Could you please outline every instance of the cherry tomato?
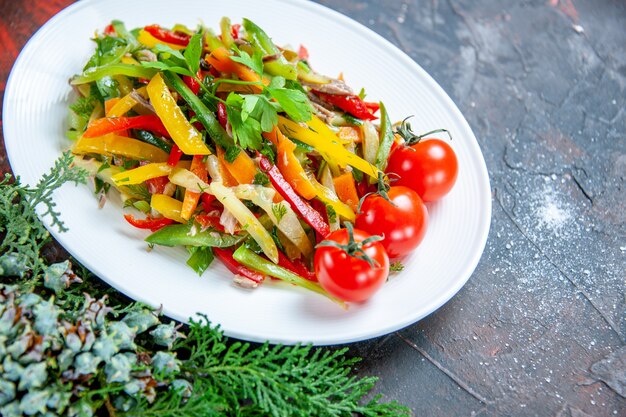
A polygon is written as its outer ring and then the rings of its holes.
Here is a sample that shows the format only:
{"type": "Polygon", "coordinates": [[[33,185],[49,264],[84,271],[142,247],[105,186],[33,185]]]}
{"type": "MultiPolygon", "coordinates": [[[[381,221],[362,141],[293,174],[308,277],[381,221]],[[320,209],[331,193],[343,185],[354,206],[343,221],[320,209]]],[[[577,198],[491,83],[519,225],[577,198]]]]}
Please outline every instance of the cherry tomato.
{"type": "Polygon", "coordinates": [[[458,172],[458,163],[455,153],[445,141],[437,139],[425,139],[410,147],[404,146],[398,146],[390,156],[386,172],[398,174],[399,178],[393,184],[409,187],[417,192],[424,202],[436,201],[446,195],[452,188],[456,180],[458,172]]]}
{"type": "Polygon", "coordinates": [[[379,194],[370,194],[363,201],[360,211],[357,215],[355,224],[357,228],[373,235],[380,235],[385,238],[381,242],[390,258],[406,255],[417,247],[421,242],[426,232],[428,221],[428,213],[426,207],[416,192],[409,188],[402,186],[393,186],[386,192],[388,200],[379,194]]]}
{"type": "MultiPolygon", "coordinates": [[[[362,250],[374,262],[373,266],[365,260],[349,254],[342,248],[331,246],[318,246],[314,259],[314,267],[317,278],[321,286],[331,294],[345,301],[360,302],[369,299],[385,282],[389,273],[389,259],[383,247],[378,240],[362,244],[362,250]]],[[[326,240],[348,247],[355,248],[354,244],[358,245],[366,239],[372,236],[355,228],[353,232],[353,245],[350,245],[349,231],[345,229],[340,229],[328,235],[326,240]]],[[[359,255],[358,251],[353,255],[359,255]]]]}

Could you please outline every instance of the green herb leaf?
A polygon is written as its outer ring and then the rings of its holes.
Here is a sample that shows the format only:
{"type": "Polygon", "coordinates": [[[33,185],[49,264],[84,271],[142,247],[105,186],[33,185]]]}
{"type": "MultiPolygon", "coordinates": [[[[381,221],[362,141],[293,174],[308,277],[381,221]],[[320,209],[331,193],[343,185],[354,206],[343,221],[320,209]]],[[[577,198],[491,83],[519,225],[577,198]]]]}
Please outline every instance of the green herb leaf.
{"type": "Polygon", "coordinates": [[[265,174],[261,172],[257,172],[254,177],[253,184],[256,184],[264,186],[270,184],[270,181],[266,174],[265,174]]]}
{"type": "Polygon", "coordinates": [[[326,205],[327,215],[330,223],[334,223],[337,219],[337,215],[335,209],[330,205],[326,205]]]}
{"type": "Polygon", "coordinates": [[[273,204],[272,207],[272,212],[276,218],[279,223],[287,212],[287,211],[286,207],[282,204],[273,204]]]}
{"type": "Polygon", "coordinates": [[[261,77],[263,74],[263,58],[262,54],[259,50],[255,50],[251,57],[247,52],[241,50],[237,50],[240,56],[231,55],[231,60],[245,65],[250,68],[261,77]]]}
{"type": "Polygon", "coordinates": [[[167,63],[162,61],[157,61],[151,62],[141,61],[141,65],[145,67],[158,69],[165,71],[169,71],[183,75],[194,76],[194,74],[188,69],[181,66],[173,65],[167,63]]]}
{"type": "Polygon", "coordinates": [[[203,46],[202,43],[203,33],[196,33],[190,38],[189,43],[184,52],[184,57],[186,61],[189,68],[194,75],[198,72],[200,65],[200,60],[202,53],[203,46]]]}
{"type": "Polygon", "coordinates": [[[226,105],[228,120],[231,126],[233,137],[240,146],[245,149],[253,149],[257,150],[261,148],[263,142],[261,135],[261,124],[255,119],[246,117],[244,120],[242,113],[242,109],[244,102],[243,97],[235,93],[230,93],[226,101],[226,105]]]}
{"type": "Polygon", "coordinates": [[[187,265],[191,267],[197,274],[201,276],[206,270],[214,260],[214,255],[210,247],[197,247],[190,246],[188,249],[191,255],[187,261],[187,265]]]}
{"type": "Polygon", "coordinates": [[[298,90],[283,88],[267,88],[267,90],[271,96],[273,98],[279,103],[281,107],[290,118],[296,122],[304,122],[310,120],[312,112],[312,108],[306,95],[306,94],[298,90]]]}
{"type": "Polygon", "coordinates": [[[236,158],[237,158],[241,151],[241,148],[240,148],[236,146],[231,146],[225,153],[224,157],[226,161],[230,163],[234,162],[236,158]]]}
{"type": "Polygon", "coordinates": [[[273,77],[268,87],[271,88],[281,88],[285,87],[286,81],[286,79],[284,77],[280,76],[277,76],[273,77]]]}

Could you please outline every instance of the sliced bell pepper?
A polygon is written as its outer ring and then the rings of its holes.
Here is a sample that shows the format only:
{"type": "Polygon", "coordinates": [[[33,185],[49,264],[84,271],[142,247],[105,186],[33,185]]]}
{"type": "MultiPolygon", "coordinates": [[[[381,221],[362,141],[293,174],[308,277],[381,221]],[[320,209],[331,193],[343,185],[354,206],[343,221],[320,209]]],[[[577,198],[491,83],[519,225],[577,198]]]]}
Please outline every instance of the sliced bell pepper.
{"type": "Polygon", "coordinates": [[[302,166],[294,153],[296,145],[288,139],[276,128],[277,136],[282,137],[277,146],[277,154],[276,164],[287,181],[296,191],[299,195],[306,199],[311,199],[315,197],[316,191],[306,174],[302,166]]]}
{"type": "Polygon", "coordinates": [[[233,254],[233,258],[242,264],[254,270],[282,280],[297,286],[299,286],[322,295],[337,303],[344,308],[347,308],[345,302],[331,295],[322,288],[319,284],[310,281],[276,264],[272,263],[248,249],[242,244],[233,254]]]}
{"type": "Polygon", "coordinates": [[[96,67],[92,67],[86,70],[81,74],[72,78],[69,84],[76,85],[93,82],[107,76],[112,76],[120,74],[131,77],[151,79],[157,72],[156,69],[129,64],[119,63],[114,63],[96,67]]]}
{"type": "Polygon", "coordinates": [[[186,118],[176,101],[170,92],[161,75],[162,74],[156,74],[147,86],[147,91],[154,109],[174,141],[185,154],[190,155],[207,155],[212,153],[204,142],[201,135],[186,118]]]}
{"type": "Polygon", "coordinates": [[[179,223],[184,223],[187,221],[181,217],[180,214],[182,206],[181,202],[173,198],[163,194],[154,194],[151,198],[151,208],[155,210],[159,213],[165,217],[175,221],[179,223]]]}
{"type": "Polygon", "coordinates": [[[341,201],[335,193],[330,189],[321,184],[312,176],[310,179],[317,192],[317,197],[321,200],[326,204],[330,206],[335,210],[336,214],[353,223],[355,219],[355,213],[350,206],[341,201]]]}
{"type": "Polygon", "coordinates": [[[169,184],[169,179],[165,176],[160,176],[162,177],[157,177],[149,179],[145,181],[147,187],[150,194],[164,194],[167,184],[169,184]]]}
{"type": "Polygon", "coordinates": [[[113,134],[109,134],[104,136],[89,138],[81,137],[76,143],[72,151],[77,154],[95,153],[105,155],[116,155],[125,156],[129,158],[154,162],[165,162],[168,158],[168,154],[155,146],[143,142],[135,139],[120,136],[113,134]]]}
{"type": "Polygon", "coordinates": [[[191,37],[188,34],[177,32],[172,31],[162,28],[158,25],[154,24],[155,25],[149,25],[144,27],[144,30],[159,40],[167,43],[179,45],[185,47],[188,45],[191,37]]]}
{"type": "Polygon", "coordinates": [[[354,178],[351,172],[347,172],[333,178],[333,182],[337,196],[338,196],[339,200],[345,203],[355,212],[357,211],[359,200],[354,179],[354,178]]]}
{"type": "Polygon", "coordinates": [[[176,144],[174,144],[171,149],[169,155],[167,163],[168,166],[173,167],[179,162],[183,154],[183,153],[180,149],[176,144]]]}
{"type": "MultiPolygon", "coordinates": [[[[116,102],[116,104],[111,108],[105,111],[107,117],[120,117],[124,115],[134,107],[137,103],[131,92],[116,102]]],[[[145,98],[147,97],[146,88],[142,87],[134,91],[139,94],[145,98]]]]}
{"type": "Polygon", "coordinates": [[[185,188],[185,189],[193,191],[198,193],[209,192],[209,184],[194,173],[187,169],[177,167],[173,169],[168,177],[170,181],[174,184],[185,188]]]}
{"type": "Polygon", "coordinates": [[[136,219],[133,215],[129,214],[125,214],[124,217],[127,222],[133,226],[137,228],[144,229],[149,229],[154,232],[167,225],[173,224],[174,220],[166,218],[154,218],[148,217],[145,219],[136,219]]]}
{"type": "Polygon", "coordinates": [[[237,220],[258,244],[268,258],[274,262],[278,262],[278,251],[274,242],[270,234],[263,226],[252,212],[236,197],[232,190],[226,187],[220,182],[213,181],[209,186],[210,191],[237,220]]]}
{"type": "MultiPolygon", "coordinates": [[[[181,217],[186,220],[190,219],[198,204],[202,193],[200,193],[187,189],[185,192],[181,213],[181,217]]],[[[190,171],[200,178],[204,182],[208,182],[208,176],[206,167],[203,161],[203,156],[199,155],[195,155],[192,160],[190,168],[190,171]]]]}
{"type": "Polygon", "coordinates": [[[251,43],[253,47],[261,52],[264,57],[271,57],[274,59],[264,62],[264,70],[268,73],[275,76],[281,76],[289,80],[297,80],[297,72],[295,66],[288,62],[279,49],[273,42],[269,36],[258,26],[250,20],[243,18],[243,24],[247,40],[251,43]]]}
{"type": "Polygon", "coordinates": [[[129,170],[120,172],[112,177],[116,184],[121,185],[130,185],[143,183],[147,180],[160,177],[167,176],[171,171],[172,167],[166,163],[161,162],[159,163],[152,163],[129,170]]]}
{"type": "Polygon", "coordinates": [[[378,117],[373,114],[363,100],[356,95],[343,95],[329,94],[314,90],[312,91],[323,100],[335,106],[359,119],[366,120],[376,120],[378,117]]]}
{"type": "MultiPolygon", "coordinates": [[[[236,76],[243,81],[256,82],[260,82],[269,83],[264,78],[263,81],[259,75],[247,66],[232,60],[230,52],[226,48],[222,47],[214,50],[206,56],[206,61],[219,71],[225,73],[238,75],[236,76]]],[[[255,85],[250,86],[253,92],[258,93],[262,92],[262,87],[255,85]]]]}
{"type": "Polygon", "coordinates": [[[104,104],[105,115],[108,116],[113,108],[119,103],[121,99],[118,97],[114,97],[105,101],[104,104]]]}
{"type": "Polygon", "coordinates": [[[267,157],[260,155],[259,164],[262,171],[267,174],[274,188],[282,195],[292,208],[303,220],[324,237],[330,233],[329,225],[325,222],[320,213],[315,210],[305,201],[300,197],[282,175],[276,166],[271,163],[267,157]]]}
{"type": "Polygon", "coordinates": [[[373,165],[343,147],[340,143],[336,135],[331,131],[332,134],[325,132],[322,126],[327,126],[314,115],[307,123],[311,128],[305,127],[282,116],[278,116],[278,126],[283,133],[288,136],[301,141],[317,150],[324,158],[327,162],[337,164],[342,167],[349,165],[367,174],[373,178],[377,179],[379,170],[373,165]]]}
{"type": "Polygon", "coordinates": [[[137,39],[140,43],[149,48],[153,48],[159,44],[163,44],[175,50],[180,50],[185,48],[185,46],[173,43],[166,42],[155,37],[143,28],[139,33],[137,39]]]}
{"type": "Polygon", "coordinates": [[[234,250],[230,248],[214,248],[213,250],[216,257],[217,257],[221,260],[228,270],[234,274],[243,276],[257,283],[262,282],[266,277],[264,274],[254,271],[248,268],[236,261],[233,257],[234,250]]]}
{"type": "MultiPolygon", "coordinates": [[[[224,231],[224,227],[220,222],[220,215],[197,214],[193,219],[198,222],[203,228],[211,228],[216,230],[222,232],[224,231]]],[[[211,195],[209,194],[205,193],[202,195],[211,195]]]]}
{"type": "Polygon", "coordinates": [[[207,193],[203,193],[201,196],[202,203],[204,209],[207,213],[212,211],[212,203],[217,200],[216,199],[214,195],[207,193]]]}
{"type": "Polygon", "coordinates": [[[308,280],[313,281],[317,281],[315,274],[308,270],[304,265],[300,259],[292,261],[281,251],[279,251],[279,258],[278,265],[283,268],[290,271],[299,276],[308,280]]]}
{"type": "Polygon", "coordinates": [[[236,181],[240,184],[252,184],[258,171],[254,162],[245,151],[241,150],[233,161],[234,162],[228,162],[225,158],[225,153],[223,149],[218,146],[216,152],[221,164],[225,167],[236,181]]]}
{"type": "Polygon", "coordinates": [[[228,135],[215,116],[197,96],[185,84],[178,75],[167,71],[164,76],[167,81],[182,97],[189,105],[192,110],[196,113],[196,118],[203,124],[212,140],[218,145],[225,149],[227,149],[234,144],[233,139],[228,135]]]}
{"type": "Polygon", "coordinates": [[[93,137],[102,136],[106,134],[129,129],[139,129],[151,131],[161,136],[169,138],[169,134],[160,119],[155,115],[148,115],[144,116],[124,117],[109,117],[98,119],[91,123],[83,134],[83,137],[93,137]]]}

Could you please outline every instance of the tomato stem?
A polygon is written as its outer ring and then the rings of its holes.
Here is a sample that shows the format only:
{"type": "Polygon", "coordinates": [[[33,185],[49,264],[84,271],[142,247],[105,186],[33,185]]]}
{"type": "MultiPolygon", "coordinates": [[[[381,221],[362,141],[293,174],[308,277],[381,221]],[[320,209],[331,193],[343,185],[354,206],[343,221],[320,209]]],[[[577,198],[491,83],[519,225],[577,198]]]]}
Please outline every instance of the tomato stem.
{"type": "Polygon", "coordinates": [[[436,129],[417,135],[412,131],[411,124],[407,120],[414,116],[409,116],[402,121],[400,125],[396,130],[395,133],[401,136],[406,142],[406,146],[410,146],[419,143],[421,139],[432,134],[439,133],[446,133],[451,141],[452,137],[450,133],[447,129],[436,129]]]}
{"type": "Polygon", "coordinates": [[[388,193],[390,187],[388,178],[386,178],[383,172],[379,172],[377,182],[377,192],[369,192],[364,195],[361,198],[357,207],[357,214],[360,214],[362,205],[366,198],[372,195],[377,194],[387,201],[393,206],[396,207],[396,204],[389,198],[388,193]]]}
{"type": "Polygon", "coordinates": [[[345,225],[348,232],[348,244],[343,244],[329,240],[325,240],[319,243],[316,247],[324,246],[333,247],[340,249],[350,256],[367,262],[372,268],[376,268],[380,267],[380,264],[369,256],[364,250],[364,246],[370,243],[383,240],[384,236],[373,235],[360,242],[356,242],[354,238],[354,230],[353,226],[350,222],[346,222],[345,225]]]}

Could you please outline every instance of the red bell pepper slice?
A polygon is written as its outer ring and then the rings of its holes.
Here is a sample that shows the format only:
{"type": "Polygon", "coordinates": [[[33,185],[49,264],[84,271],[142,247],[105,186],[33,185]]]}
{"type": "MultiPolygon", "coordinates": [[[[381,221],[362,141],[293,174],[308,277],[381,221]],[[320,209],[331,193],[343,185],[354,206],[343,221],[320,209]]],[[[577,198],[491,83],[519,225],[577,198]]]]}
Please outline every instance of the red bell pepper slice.
{"type": "Polygon", "coordinates": [[[301,60],[308,60],[309,56],[309,52],[308,52],[307,48],[302,45],[300,45],[298,52],[298,58],[301,60]]]}
{"type": "Polygon", "coordinates": [[[236,23],[238,24],[233,24],[231,27],[231,34],[234,40],[239,39],[239,33],[241,26],[241,24],[236,23]]]}
{"type": "Polygon", "coordinates": [[[155,24],[155,25],[144,26],[144,30],[149,33],[154,37],[164,42],[184,46],[188,45],[191,37],[186,34],[178,32],[174,32],[160,27],[160,26],[155,24]]]}
{"type": "Polygon", "coordinates": [[[129,117],[102,118],[95,120],[91,123],[83,134],[86,138],[102,136],[111,133],[129,129],[138,129],[150,131],[162,137],[170,138],[169,134],[159,117],[155,115],[142,115],[129,117]]]}
{"type": "Polygon", "coordinates": [[[145,181],[148,188],[148,191],[152,194],[163,194],[166,186],[169,182],[168,176],[162,176],[160,177],[152,178],[145,181]]]}
{"type": "Polygon", "coordinates": [[[374,102],[364,102],[364,104],[372,114],[376,113],[380,108],[380,103],[374,102]]]}
{"type": "Polygon", "coordinates": [[[243,276],[257,283],[261,282],[265,279],[264,275],[252,270],[237,262],[233,257],[234,250],[230,248],[220,248],[214,247],[213,251],[216,257],[218,257],[231,272],[235,274],[243,276]]]}
{"type": "Polygon", "coordinates": [[[364,101],[356,95],[341,95],[329,94],[314,90],[313,90],[315,94],[327,102],[336,106],[357,118],[364,120],[374,120],[378,118],[370,110],[364,101]]]}
{"type": "MultiPolygon", "coordinates": [[[[318,199],[314,199],[312,200],[311,201],[311,205],[313,209],[317,211],[321,215],[324,220],[324,221],[328,223],[328,217],[326,207],[324,203],[318,199]]],[[[326,236],[322,236],[319,232],[315,231],[315,235],[316,243],[317,244],[324,240],[326,236]]]]}
{"type": "Polygon", "coordinates": [[[308,270],[308,269],[304,264],[301,259],[296,259],[292,261],[281,251],[279,249],[278,253],[279,257],[278,261],[278,265],[302,277],[311,281],[318,281],[314,273],[308,270]]]}
{"type": "Polygon", "coordinates": [[[106,26],[104,30],[104,34],[108,36],[114,36],[116,33],[114,26],[111,24],[110,24],[106,26]]]}
{"type": "Polygon", "coordinates": [[[271,163],[267,157],[259,153],[256,155],[260,157],[259,163],[261,170],[269,177],[270,181],[274,187],[289,204],[292,208],[303,220],[324,237],[330,233],[330,227],[324,220],[320,213],[315,210],[304,200],[300,197],[285,179],[276,166],[271,163]]]}
{"type": "Polygon", "coordinates": [[[212,211],[214,209],[211,207],[212,203],[217,199],[214,195],[208,193],[203,193],[201,196],[201,200],[205,211],[208,212],[212,211]]]}
{"type": "Polygon", "coordinates": [[[183,154],[182,150],[175,144],[173,144],[171,149],[169,157],[167,163],[168,165],[173,167],[177,165],[181,158],[183,154]]]}
{"type": "Polygon", "coordinates": [[[204,228],[212,228],[220,232],[224,232],[224,227],[220,223],[220,216],[218,215],[198,214],[193,218],[204,228]]]}
{"type": "Polygon", "coordinates": [[[126,221],[135,227],[142,229],[149,229],[154,232],[158,230],[167,225],[175,223],[175,221],[167,218],[154,218],[148,217],[145,219],[136,219],[133,215],[129,214],[125,214],[124,217],[126,221]]]}

